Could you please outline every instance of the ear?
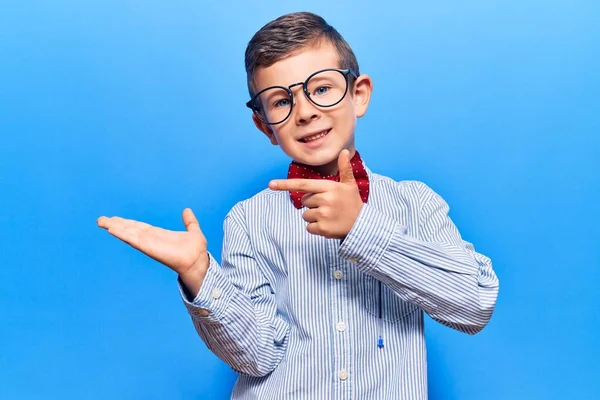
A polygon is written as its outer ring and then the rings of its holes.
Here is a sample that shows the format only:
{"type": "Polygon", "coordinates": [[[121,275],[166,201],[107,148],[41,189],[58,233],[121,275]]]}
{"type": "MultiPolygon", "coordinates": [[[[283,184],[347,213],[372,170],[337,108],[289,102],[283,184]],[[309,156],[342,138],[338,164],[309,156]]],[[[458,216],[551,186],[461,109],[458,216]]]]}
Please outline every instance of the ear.
{"type": "Polygon", "coordinates": [[[272,128],[268,125],[259,120],[253,112],[252,117],[253,121],[258,130],[259,130],[265,134],[273,145],[278,145],[278,142],[276,137],[273,132],[272,128]]]}
{"type": "Polygon", "coordinates": [[[353,90],[353,97],[356,117],[359,118],[365,115],[369,105],[371,95],[373,88],[373,84],[371,79],[368,75],[362,74],[355,80],[353,90]]]}

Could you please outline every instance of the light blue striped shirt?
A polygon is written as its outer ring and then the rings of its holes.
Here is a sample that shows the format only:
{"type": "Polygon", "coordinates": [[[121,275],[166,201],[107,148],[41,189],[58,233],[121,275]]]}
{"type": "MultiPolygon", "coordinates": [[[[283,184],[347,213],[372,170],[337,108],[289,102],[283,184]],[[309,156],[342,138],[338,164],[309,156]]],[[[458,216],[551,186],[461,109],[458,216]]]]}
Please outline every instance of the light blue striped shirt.
{"type": "Polygon", "coordinates": [[[305,209],[294,208],[288,192],[278,192],[267,189],[233,207],[224,221],[224,237],[221,266],[213,256],[199,294],[190,302],[180,285],[182,297],[199,335],[211,351],[239,373],[231,399],[427,399],[426,347],[424,337],[424,311],[440,323],[470,335],[479,332],[490,319],[497,299],[499,283],[489,258],[475,251],[471,244],[463,240],[449,216],[447,203],[426,185],[417,181],[395,181],[366,169],[370,182],[370,196],[345,240],[328,239],[308,233],[302,215],[305,209]],[[381,334],[384,346],[377,346],[381,334]]]}

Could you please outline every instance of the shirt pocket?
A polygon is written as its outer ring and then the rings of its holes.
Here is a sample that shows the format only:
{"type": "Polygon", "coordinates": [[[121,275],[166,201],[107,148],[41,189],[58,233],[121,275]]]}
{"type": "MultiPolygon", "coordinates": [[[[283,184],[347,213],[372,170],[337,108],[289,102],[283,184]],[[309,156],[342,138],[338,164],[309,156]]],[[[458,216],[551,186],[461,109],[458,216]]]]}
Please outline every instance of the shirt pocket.
{"type": "Polygon", "coordinates": [[[364,275],[362,283],[364,296],[364,306],[368,312],[378,318],[381,316],[382,319],[391,323],[395,323],[401,320],[419,308],[414,304],[404,301],[387,286],[376,279],[368,275],[364,275]]]}

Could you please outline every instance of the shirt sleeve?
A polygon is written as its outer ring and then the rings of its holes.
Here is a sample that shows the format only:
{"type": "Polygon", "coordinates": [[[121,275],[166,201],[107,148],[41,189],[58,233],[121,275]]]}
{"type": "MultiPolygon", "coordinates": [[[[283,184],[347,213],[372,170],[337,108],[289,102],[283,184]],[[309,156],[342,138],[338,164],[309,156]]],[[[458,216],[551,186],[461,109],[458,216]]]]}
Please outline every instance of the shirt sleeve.
{"type": "Polygon", "coordinates": [[[373,206],[364,205],[352,229],[339,247],[340,256],[356,264],[357,268],[388,285],[402,300],[418,305],[435,320],[456,330],[470,334],[475,334],[484,328],[491,318],[499,290],[499,282],[489,258],[476,252],[472,244],[464,241],[448,215],[449,207],[440,196],[423,183],[418,183],[420,214],[418,236],[414,237],[407,234],[407,229],[373,206]]]}
{"type": "Polygon", "coordinates": [[[224,223],[224,237],[221,266],[210,254],[210,264],[200,290],[193,299],[189,298],[180,280],[178,279],[180,293],[198,334],[212,352],[229,365],[237,372],[254,376],[264,376],[273,370],[282,359],[286,349],[289,330],[289,324],[278,314],[273,288],[259,268],[254,258],[251,243],[246,230],[241,205],[237,204],[227,216],[224,223]]]}

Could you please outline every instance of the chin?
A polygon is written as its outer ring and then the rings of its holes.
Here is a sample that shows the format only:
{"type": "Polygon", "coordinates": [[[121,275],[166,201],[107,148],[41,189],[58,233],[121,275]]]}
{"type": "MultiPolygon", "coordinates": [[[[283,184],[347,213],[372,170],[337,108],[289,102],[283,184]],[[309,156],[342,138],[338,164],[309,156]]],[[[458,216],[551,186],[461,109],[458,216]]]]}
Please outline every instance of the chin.
{"type": "Polygon", "coordinates": [[[311,155],[305,155],[295,158],[294,158],[297,162],[314,167],[319,167],[324,166],[335,163],[337,166],[337,161],[339,154],[343,148],[340,148],[339,151],[333,150],[329,150],[316,153],[311,155]]]}

